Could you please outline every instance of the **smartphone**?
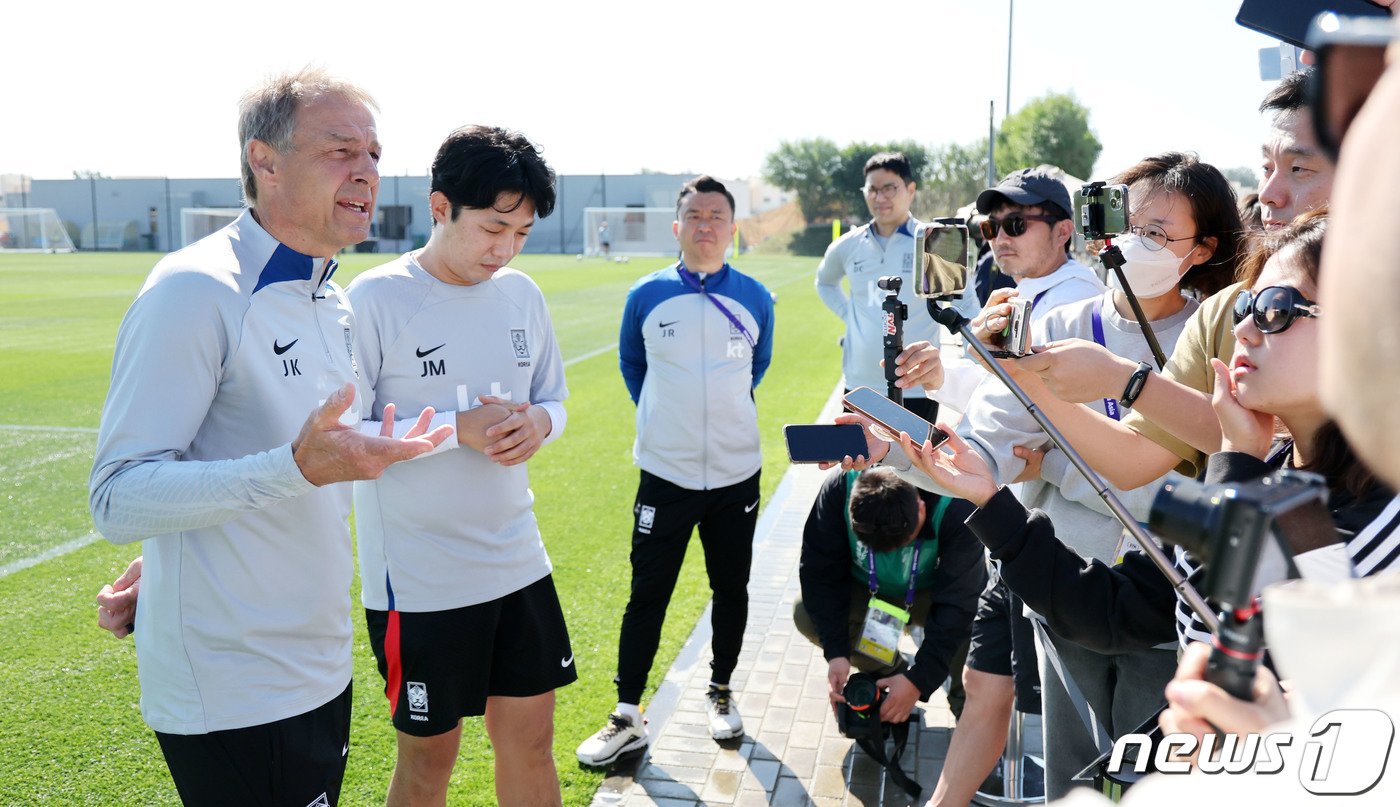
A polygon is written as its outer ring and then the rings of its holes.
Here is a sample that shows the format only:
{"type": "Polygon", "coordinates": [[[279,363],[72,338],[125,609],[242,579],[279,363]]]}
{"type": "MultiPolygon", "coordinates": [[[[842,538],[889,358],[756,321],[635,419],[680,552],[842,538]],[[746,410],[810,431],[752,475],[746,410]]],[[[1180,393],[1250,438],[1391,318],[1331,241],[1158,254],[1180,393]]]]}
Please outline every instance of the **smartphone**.
{"type": "Polygon", "coordinates": [[[1312,119],[1319,146],[1335,163],[1345,133],[1384,71],[1386,49],[1398,35],[1390,20],[1371,17],[1354,18],[1324,15],[1314,22],[1307,41],[1317,58],[1310,80],[1312,119]]]}
{"type": "Polygon", "coordinates": [[[784,433],[790,462],[796,464],[806,464],[826,462],[839,462],[846,456],[855,457],[868,455],[869,451],[863,430],[859,424],[809,424],[805,425],[784,425],[784,433]]]}
{"type": "Polygon", "coordinates": [[[906,432],[917,445],[931,439],[936,447],[947,439],[947,435],[940,429],[884,396],[868,387],[858,387],[843,397],[847,408],[872,420],[875,424],[871,431],[878,437],[889,442],[898,442],[899,432],[906,432]]]}
{"type": "Polygon", "coordinates": [[[1081,235],[1087,240],[1101,240],[1127,231],[1129,224],[1129,190],[1127,184],[1107,185],[1101,182],[1086,183],[1074,198],[1074,215],[1081,235]]]}
{"type": "Polygon", "coordinates": [[[1311,23],[1318,15],[1329,11],[1342,16],[1390,16],[1390,10],[1366,0],[1243,0],[1235,19],[1238,24],[1301,48],[1308,47],[1306,39],[1311,23]]]}
{"type": "Polygon", "coordinates": [[[951,299],[960,297],[966,288],[970,256],[968,227],[963,219],[949,218],[918,225],[915,230],[916,260],[919,270],[915,278],[915,295],[922,298],[951,299]]]}

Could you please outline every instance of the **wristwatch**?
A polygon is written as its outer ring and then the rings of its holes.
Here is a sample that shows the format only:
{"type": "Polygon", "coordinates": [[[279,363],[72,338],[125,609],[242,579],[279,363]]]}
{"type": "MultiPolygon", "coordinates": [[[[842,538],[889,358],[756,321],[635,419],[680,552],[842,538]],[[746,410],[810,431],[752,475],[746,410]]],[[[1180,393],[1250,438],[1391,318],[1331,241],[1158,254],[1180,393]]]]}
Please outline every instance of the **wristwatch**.
{"type": "Polygon", "coordinates": [[[1120,405],[1124,408],[1131,408],[1143,390],[1147,379],[1153,370],[1153,366],[1149,362],[1140,362],[1130,377],[1119,400],[1120,405]]]}

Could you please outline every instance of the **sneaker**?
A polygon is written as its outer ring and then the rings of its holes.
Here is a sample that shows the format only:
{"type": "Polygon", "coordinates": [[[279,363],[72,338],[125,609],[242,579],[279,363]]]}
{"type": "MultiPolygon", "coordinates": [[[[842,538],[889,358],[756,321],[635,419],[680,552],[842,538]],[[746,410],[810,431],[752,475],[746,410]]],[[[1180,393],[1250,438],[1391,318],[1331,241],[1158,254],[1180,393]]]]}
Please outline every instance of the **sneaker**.
{"type": "Polygon", "coordinates": [[[644,721],[642,727],[636,727],[631,719],[616,713],[609,715],[608,723],[599,731],[584,741],[576,751],[577,758],[583,764],[596,767],[606,767],[627,753],[645,748],[648,742],[644,721]]]}
{"type": "Polygon", "coordinates": [[[744,731],[741,719],[730,688],[711,685],[707,692],[707,713],[712,737],[718,741],[742,736],[744,731]]]}

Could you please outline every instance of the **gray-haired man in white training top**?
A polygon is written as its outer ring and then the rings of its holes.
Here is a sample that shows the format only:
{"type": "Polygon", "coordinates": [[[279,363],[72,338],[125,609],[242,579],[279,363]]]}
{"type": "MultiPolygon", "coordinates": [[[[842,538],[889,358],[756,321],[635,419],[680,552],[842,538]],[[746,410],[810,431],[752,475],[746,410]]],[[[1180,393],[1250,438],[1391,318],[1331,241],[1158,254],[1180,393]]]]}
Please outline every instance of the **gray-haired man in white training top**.
{"type": "Polygon", "coordinates": [[[90,485],[90,504],[98,531],[115,544],[143,540],[144,566],[133,564],[116,588],[140,579],[141,595],[104,589],[102,623],[120,634],[135,616],[143,718],[155,730],[182,802],[194,804],[336,804],[348,750],[352,641],[349,592],[353,569],[347,521],[351,487],[336,482],[377,477],[392,463],[429,452],[451,433],[444,427],[423,436],[429,411],[400,440],[359,431],[362,391],[354,351],[354,318],[338,286],[331,282],[335,252],[368,236],[379,182],[379,145],[368,93],[314,69],[272,79],[245,96],[239,109],[244,189],[251,207],[230,226],[162,260],[147,279],[120,327],[90,485]]]}

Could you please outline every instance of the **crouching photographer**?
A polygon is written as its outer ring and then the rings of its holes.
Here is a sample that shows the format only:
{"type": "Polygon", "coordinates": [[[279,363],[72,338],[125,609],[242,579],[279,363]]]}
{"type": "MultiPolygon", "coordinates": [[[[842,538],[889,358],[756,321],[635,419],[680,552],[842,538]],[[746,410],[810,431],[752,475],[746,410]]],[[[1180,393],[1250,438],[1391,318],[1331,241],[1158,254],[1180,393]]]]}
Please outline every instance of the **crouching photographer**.
{"type": "Polygon", "coordinates": [[[803,635],[821,647],[829,665],[829,696],[833,704],[845,704],[844,692],[854,666],[875,676],[880,722],[906,722],[916,702],[926,701],[948,676],[956,653],[965,645],[986,574],[981,545],[962,523],[972,511],[970,503],[917,489],[885,468],[862,472],[834,470],[819,492],[805,525],[800,564],[801,596],[794,605],[794,621],[803,635]],[[924,637],[911,666],[897,652],[899,638],[908,626],[923,627],[924,637]]]}

